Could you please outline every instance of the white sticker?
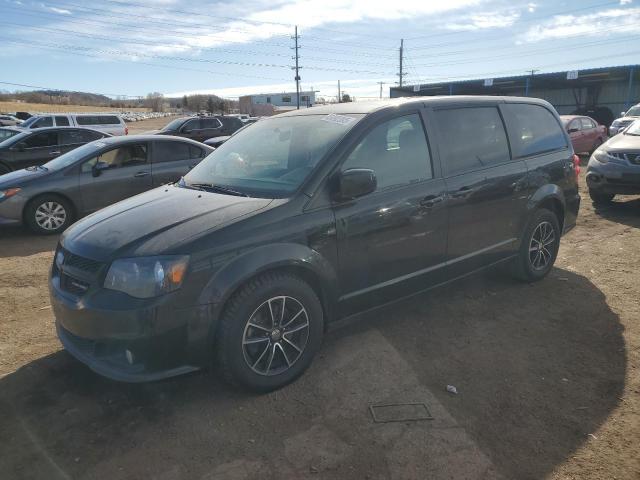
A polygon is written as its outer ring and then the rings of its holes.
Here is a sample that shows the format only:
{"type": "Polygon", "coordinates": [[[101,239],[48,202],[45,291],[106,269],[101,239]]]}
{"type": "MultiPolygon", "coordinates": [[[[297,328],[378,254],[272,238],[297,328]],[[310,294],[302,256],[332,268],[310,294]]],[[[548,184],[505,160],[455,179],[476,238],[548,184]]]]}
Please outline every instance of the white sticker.
{"type": "Polygon", "coordinates": [[[346,125],[355,120],[355,118],[347,116],[335,114],[330,114],[326,116],[321,120],[332,123],[335,123],[341,125],[346,125]]]}

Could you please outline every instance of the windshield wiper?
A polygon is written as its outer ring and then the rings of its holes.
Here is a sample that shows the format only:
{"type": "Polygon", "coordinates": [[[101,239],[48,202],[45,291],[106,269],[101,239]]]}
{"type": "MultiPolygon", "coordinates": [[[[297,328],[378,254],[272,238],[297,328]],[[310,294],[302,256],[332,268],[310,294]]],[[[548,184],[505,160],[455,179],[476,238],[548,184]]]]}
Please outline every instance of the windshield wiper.
{"type": "Polygon", "coordinates": [[[189,187],[192,187],[208,191],[220,193],[237,196],[245,197],[249,197],[249,195],[239,191],[230,188],[225,186],[203,183],[195,183],[191,184],[185,184],[189,187]]]}

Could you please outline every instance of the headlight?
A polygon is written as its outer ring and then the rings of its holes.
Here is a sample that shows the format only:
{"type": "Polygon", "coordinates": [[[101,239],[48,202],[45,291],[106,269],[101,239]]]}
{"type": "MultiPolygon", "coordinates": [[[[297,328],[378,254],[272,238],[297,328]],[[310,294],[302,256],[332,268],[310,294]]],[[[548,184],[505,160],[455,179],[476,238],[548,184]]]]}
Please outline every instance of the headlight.
{"type": "Polygon", "coordinates": [[[115,260],[111,265],[104,282],[104,288],[120,291],[137,298],[149,298],[159,296],[177,290],[181,285],[186,272],[189,260],[189,256],[161,256],[157,257],[141,257],[115,260]]]}
{"type": "Polygon", "coordinates": [[[609,154],[609,153],[604,150],[600,149],[598,149],[593,152],[592,157],[594,159],[599,162],[599,163],[604,164],[608,163],[612,158],[609,154]]]}
{"type": "Polygon", "coordinates": [[[0,201],[4,200],[13,196],[22,190],[19,188],[11,188],[4,190],[0,190],[0,201]]]}

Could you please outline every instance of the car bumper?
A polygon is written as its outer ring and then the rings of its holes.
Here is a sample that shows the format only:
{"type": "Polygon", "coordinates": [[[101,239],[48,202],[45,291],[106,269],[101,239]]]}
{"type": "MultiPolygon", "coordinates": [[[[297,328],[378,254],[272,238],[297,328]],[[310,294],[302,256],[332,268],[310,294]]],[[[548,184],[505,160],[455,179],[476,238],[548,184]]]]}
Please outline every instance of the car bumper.
{"type": "Polygon", "coordinates": [[[569,231],[575,227],[581,201],[581,197],[577,192],[566,199],[565,212],[565,216],[563,228],[563,235],[569,231]]]}
{"type": "Polygon", "coordinates": [[[606,194],[636,194],[640,193],[640,166],[623,164],[615,162],[611,162],[603,164],[591,159],[587,168],[586,180],[588,188],[591,190],[606,194]]]}
{"type": "Polygon", "coordinates": [[[7,199],[0,201],[0,225],[18,225],[22,224],[23,216],[23,211],[27,201],[22,195],[18,194],[7,199]]]}
{"type": "Polygon", "coordinates": [[[114,380],[126,382],[146,382],[170,377],[197,370],[208,363],[212,349],[209,341],[210,305],[176,309],[171,306],[170,295],[147,300],[134,299],[118,292],[101,289],[95,293],[77,297],[62,289],[59,276],[53,271],[49,281],[51,303],[55,318],[57,334],[64,348],[73,356],[97,373],[114,380]]]}

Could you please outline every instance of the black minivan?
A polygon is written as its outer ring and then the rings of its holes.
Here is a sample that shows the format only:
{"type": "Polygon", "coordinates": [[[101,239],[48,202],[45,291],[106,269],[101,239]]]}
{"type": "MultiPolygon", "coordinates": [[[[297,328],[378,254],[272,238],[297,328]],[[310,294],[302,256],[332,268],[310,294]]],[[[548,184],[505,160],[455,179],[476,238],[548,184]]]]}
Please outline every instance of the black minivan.
{"type": "Polygon", "coordinates": [[[308,367],[330,322],[445,283],[490,266],[508,261],[517,277],[525,281],[542,280],[554,264],[562,234],[575,225],[579,204],[576,157],[558,116],[550,103],[531,98],[450,96],[403,99],[314,107],[268,118],[231,137],[174,185],[164,186],[105,208],[73,225],[61,237],[50,276],[50,290],[58,334],[65,348],[95,371],[110,378],[131,382],[154,380],[199,369],[215,361],[226,379],[253,390],[266,391],[288,384],[308,367]]]}

